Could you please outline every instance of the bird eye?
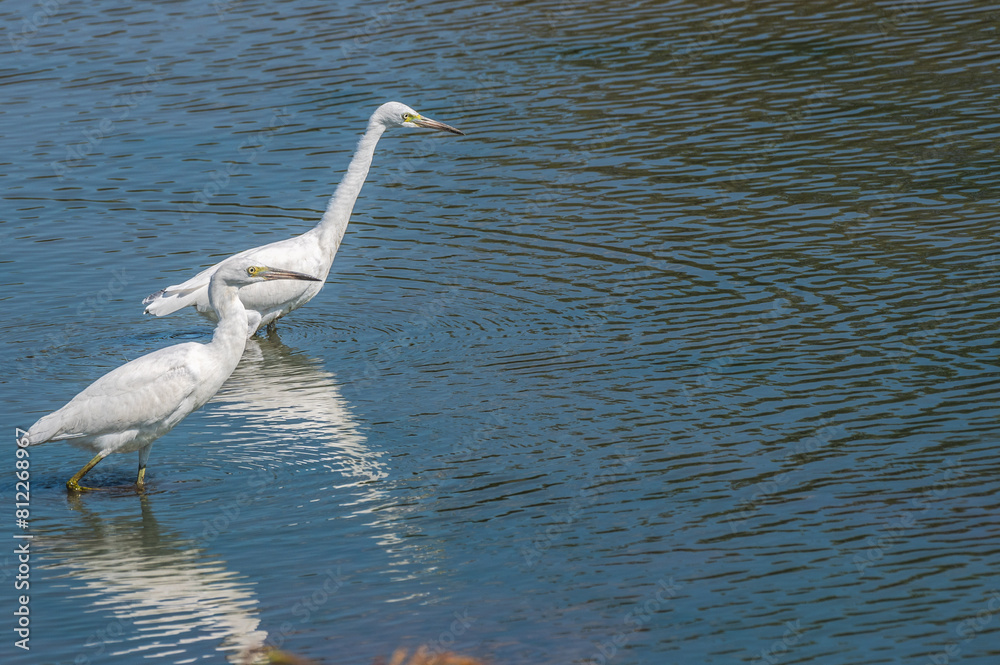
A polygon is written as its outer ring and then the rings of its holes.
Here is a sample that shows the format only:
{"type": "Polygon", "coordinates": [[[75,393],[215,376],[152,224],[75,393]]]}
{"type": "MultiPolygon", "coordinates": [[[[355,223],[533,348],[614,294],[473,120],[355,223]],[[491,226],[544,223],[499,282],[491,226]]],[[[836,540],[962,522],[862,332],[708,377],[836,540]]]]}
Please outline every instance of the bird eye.
{"type": "Polygon", "coordinates": [[[403,116],[403,121],[405,122],[409,122],[413,119],[412,115],[408,113],[404,113],[403,116]]]}
{"type": "Polygon", "coordinates": [[[258,273],[258,269],[256,266],[252,266],[247,269],[248,276],[254,276],[258,273]]]}

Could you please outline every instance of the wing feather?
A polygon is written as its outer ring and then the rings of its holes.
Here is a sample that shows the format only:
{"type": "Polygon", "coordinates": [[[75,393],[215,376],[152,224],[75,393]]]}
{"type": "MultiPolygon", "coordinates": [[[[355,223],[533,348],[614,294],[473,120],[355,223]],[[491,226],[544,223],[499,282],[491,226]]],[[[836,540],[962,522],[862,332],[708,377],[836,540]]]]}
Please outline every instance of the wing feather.
{"type": "MultiPolygon", "coordinates": [[[[146,313],[158,316],[165,316],[193,304],[198,311],[213,315],[208,299],[208,288],[211,278],[222,264],[234,260],[254,259],[272,267],[298,270],[325,279],[333,257],[326,257],[314,239],[314,230],[301,235],[278,241],[262,246],[245,250],[203,270],[190,279],[147,296],[143,301],[146,313]]],[[[287,291],[295,294],[307,290],[318,292],[319,288],[307,283],[291,285],[270,283],[266,286],[253,285],[241,291],[241,298],[249,309],[276,307],[282,305],[284,301],[270,302],[275,299],[264,294],[283,294],[287,291]]]]}
{"type": "Polygon", "coordinates": [[[42,418],[29,429],[28,439],[33,444],[54,440],[90,438],[102,435],[132,431],[158,431],[164,427],[169,428],[200,405],[195,403],[197,390],[202,378],[197,365],[191,359],[203,345],[195,343],[186,343],[159,350],[136,359],[109,372],[87,387],[62,408],[42,418]]]}

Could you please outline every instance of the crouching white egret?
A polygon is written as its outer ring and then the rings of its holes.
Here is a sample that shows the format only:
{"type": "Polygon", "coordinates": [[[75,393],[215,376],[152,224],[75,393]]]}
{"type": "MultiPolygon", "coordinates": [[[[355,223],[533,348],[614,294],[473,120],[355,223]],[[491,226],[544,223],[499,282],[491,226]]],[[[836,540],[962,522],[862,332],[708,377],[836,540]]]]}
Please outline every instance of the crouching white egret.
{"type": "MultiPolygon", "coordinates": [[[[380,106],[371,116],[346,173],[331,199],[321,220],[316,227],[298,236],[243,251],[229,258],[247,259],[257,263],[280,265],[318,276],[321,281],[317,284],[282,283],[253,285],[242,290],[239,296],[247,310],[249,336],[280,317],[305,304],[319,293],[326,279],[347,227],[354,206],[369,171],[375,148],[382,134],[390,127],[425,128],[462,135],[461,130],[422,116],[410,107],[397,102],[389,102],[380,106]]],[[[202,271],[190,279],[147,296],[143,301],[146,313],[162,317],[188,306],[194,306],[198,311],[212,317],[212,311],[207,292],[211,276],[222,266],[222,261],[202,271]]]]}
{"type": "Polygon", "coordinates": [[[188,342],[161,349],[135,359],[109,372],[87,387],[62,408],[38,420],[27,432],[28,446],[61,440],[96,452],[96,456],[66,483],[70,491],[88,490],[79,484],[80,479],[109,454],[139,451],[138,488],[144,486],[146,464],[154,441],[168,432],[189,414],[203,405],[214,395],[237,366],[246,344],[247,315],[238,295],[241,288],[274,280],[319,281],[311,275],[273,268],[245,260],[224,262],[214,273],[208,288],[208,301],[219,321],[209,343],[188,342]]]}

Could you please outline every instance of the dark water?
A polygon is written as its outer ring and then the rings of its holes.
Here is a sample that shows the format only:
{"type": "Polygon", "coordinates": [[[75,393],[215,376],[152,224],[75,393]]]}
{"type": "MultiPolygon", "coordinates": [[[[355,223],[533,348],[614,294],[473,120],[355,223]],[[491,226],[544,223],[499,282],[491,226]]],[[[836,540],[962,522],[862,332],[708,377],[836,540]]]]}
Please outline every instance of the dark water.
{"type": "MultiPolygon", "coordinates": [[[[13,594],[4,593],[3,663],[242,662],[240,653],[267,642],[324,663],[368,663],[402,645],[453,649],[498,663],[995,663],[1000,655],[1000,546],[997,365],[1000,10],[983,2],[741,2],[325,3],[224,0],[213,3],[3,3],[2,184],[3,415],[9,432],[56,408],[100,374],[149,350],[211,334],[210,324],[190,312],[159,320],[141,316],[140,298],[234,251],[298,233],[316,222],[372,109],[392,98],[469,132],[466,137],[387,133],[324,292],[248,348],[243,364],[217,397],[154,446],[146,496],[121,491],[67,498],[63,484],[89,457],[62,443],[42,446],[31,456],[31,652],[13,648],[13,594]]],[[[135,456],[108,459],[91,474],[98,485],[132,482],[135,456]]],[[[17,562],[6,554],[2,586],[11,590],[17,562]]],[[[1,486],[13,526],[13,472],[1,486]]]]}

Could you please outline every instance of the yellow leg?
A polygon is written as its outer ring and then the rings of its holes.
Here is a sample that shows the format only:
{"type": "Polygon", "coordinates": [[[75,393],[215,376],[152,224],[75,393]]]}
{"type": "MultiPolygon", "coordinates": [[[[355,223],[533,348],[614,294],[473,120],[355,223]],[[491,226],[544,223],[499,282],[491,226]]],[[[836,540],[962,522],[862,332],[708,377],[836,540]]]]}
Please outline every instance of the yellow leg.
{"type": "Polygon", "coordinates": [[[108,453],[100,452],[66,483],[68,490],[72,492],[91,491],[95,489],[86,487],[79,485],[79,480],[84,476],[103,459],[107,456],[108,453]]]}
{"type": "Polygon", "coordinates": [[[138,472],[136,484],[137,489],[142,490],[144,489],[145,481],[145,474],[147,462],[150,454],[151,453],[152,443],[151,443],[139,450],[139,459],[138,472]]]}

